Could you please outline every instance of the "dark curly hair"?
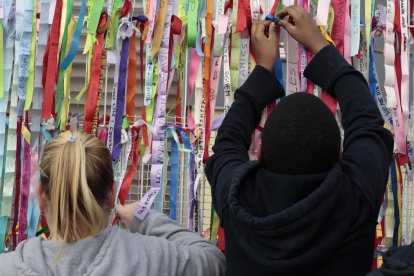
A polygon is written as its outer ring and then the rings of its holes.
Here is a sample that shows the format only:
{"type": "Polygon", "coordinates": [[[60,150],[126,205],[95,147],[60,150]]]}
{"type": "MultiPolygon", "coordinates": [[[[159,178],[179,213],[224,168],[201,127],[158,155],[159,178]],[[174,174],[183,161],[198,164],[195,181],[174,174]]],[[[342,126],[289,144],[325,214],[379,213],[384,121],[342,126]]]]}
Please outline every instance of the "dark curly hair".
{"type": "Polygon", "coordinates": [[[265,167],[274,172],[288,174],[307,174],[324,172],[330,170],[334,164],[338,161],[341,141],[339,128],[334,116],[323,102],[317,97],[311,94],[305,93],[295,93],[282,99],[267,119],[262,135],[262,160],[265,167]]]}

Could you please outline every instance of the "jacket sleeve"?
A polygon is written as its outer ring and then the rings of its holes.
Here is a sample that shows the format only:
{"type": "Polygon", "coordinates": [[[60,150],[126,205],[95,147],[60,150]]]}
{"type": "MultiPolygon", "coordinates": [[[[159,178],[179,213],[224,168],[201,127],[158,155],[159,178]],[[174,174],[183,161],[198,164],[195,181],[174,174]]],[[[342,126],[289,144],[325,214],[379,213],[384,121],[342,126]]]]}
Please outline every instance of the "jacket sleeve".
{"type": "Polygon", "coordinates": [[[208,180],[212,188],[212,194],[213,204],[220,218],[223,219],[223,209],[227,208],[226,200],[233,171],[240,165],[249,161],[248,151],[251,144],[251,136],[255,128],[259,124],[263,109],[269,104],[284,95],[284,91],[282,87],[273,75],[266,69],[260,66],[256,66],[252,73],[243,85],[235,92],[235,100],[228,112],[219,129],[216,137],[215,144],[212,149],[214,153],[207,161],[205,171],[208,180]]]}
{"type": "Polygon", "coordinates": [[[381,199],[384,193],[389,174],[389,169],[394,145],[391,133],[383,127],[384,121],[373,98],[370,93],[369,87],[363,75],[346,62],[344,58],[339,54],[334,46],[325,46],[314,58],[305,71],[305,76],[321,87],[331,95],[338,100],[342,116],[341,122],[344,129],[343,154],[342,166],[345,172],[349,175],[352,182],[361,192],[370,205],[371,215],[376,217],[379,209],[381,199]]]}
{"type": "Polygon", "coordinates": [[[147,257],[147,271],[158,271],[157,275],[225,275],[225,258],[216,246],[205,240],[193,231],[184,228],[180,225],[163,214],[152,210],[151,209],[146,218],[142,221],[136,218],[132,221],[131,232],[136,232],[146,236],[142,241],[147,257]]]}

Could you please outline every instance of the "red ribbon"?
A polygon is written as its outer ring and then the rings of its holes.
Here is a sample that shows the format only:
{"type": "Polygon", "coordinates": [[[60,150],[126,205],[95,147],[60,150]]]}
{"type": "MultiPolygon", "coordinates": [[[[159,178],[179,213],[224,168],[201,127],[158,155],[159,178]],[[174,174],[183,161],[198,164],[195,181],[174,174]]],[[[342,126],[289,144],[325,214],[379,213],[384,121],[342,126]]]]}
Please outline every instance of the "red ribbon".
{"type": "MultiPolygon", "coordinates": [[[[338,0],[332,0],[332,4],[335,14],[335,20],[332,27],[332,31],[331,35],[332,39],[335,43],[336,47],[341,55],[344,55],[344,35],[345,31],[346,1],[338,0]]],[[[331,112],[335,115],[336,111],[337,101],[325,91],[322,91],[321,96],[321,100],[327,105],[331,112]]],[[[310,89],[310,87],[307,88],[310,89]]]]}
{"type": "Polygon", "coordinates": [[[42,81],[44,89],[44,98],[42,108],[41,119],[50,119],[54,105],[54,92],[55,84],[57,80],[58,72],[58,49],[61,18],[62,8],[62,0],[57,0],[55,10],[54,16],[50,33],[48,38],[48,42],[46,48],[43,62],[43,66],[42,81]]]}
{"type": "Polygon", "coordinates": [[[251,31],[252,21],[251,13],[250,0],[244,0],[245,8],[245,12],[247,23],[246,21],[246,26],[248,29],[249,35],[251,31]]]}
{"type": "Polygon", "coordinates": [[[335,19],[332,28],[332,33],[331,37],[341,55],[344,55],[344,42],[345,26],[346,12],[347,8],[346,5],[347,5],[346,1],[340,0],[334,0],[332,1],[332,5],[335,15],[335,19]]]}
{"type": "Polygon", "coordinates": [[[86,99],[85,105],[84,128],[84,132],[91,133],[93,128],[97,126],[93,125],[98,97],[101,68],[102,58],[102,51],[103,49],[106,30],[107,20],[107,14],[103,12],[101,15],[97,30],[98,28],[96,37],[97,41],[94,46],[93,53],[91,69],[91,77],[89,86],[89,90],[86,99]]]}
{"type": "MultiPolygon", "coordinates": [[[[133,148],[130,154],[130,158],[132,158],[132,164],[129,169],[124,178],[121,185],[118,196],[119,201],[122,206],[125,202],[131,186],[133,180],[138,167],[139,154],[140,142],[140,130],[146,130],[146,125],[143,125],[139,127],[132,127],[131,130],[133,137],[133,148]]],[[[112,224],[115,225],[119,222],[119,217],[116,217],[112,224]]]]}
{"type": "Polygon", "coordinates": [[[130,157],[132,157],[132,164],[124,178],[122,182],[118,196],[118,198],[121,204],[124,204],[126,199],[129,192],[130,187],[133,180],[138,167],[139,154],[140,142],[140,132],[141,128],[147,126],[143,125],[144,126],[136,128],[132,128],[131,131],[134,136],[133,139],[133,148],[130,154],[130,157]]]}
{"type": "MultiPolygon", "coordinates": [[[[181,19],[174,15],[172,15],[171,20],[171,24],[169,46],[168,64],[170,69],[171,63],[171,58],[173,47],[173,35],[181,35],[182,26],[182,22],[181,19]]],[[[178,81],[176,93],[176,105],[175,103],[176,123],[177,125],[181,126],[181,93],[180,89],[181,83],[181,76],[179,76],[178,81]]],[[[180,54],[180,58],[178,61],[180,65],[181,63],[181,56],[180,54]]]]}
{"type": "Polygon", "coordinates": [[[394,32],[396,33],[396,37],[398,40],[396,38],[395,42],[395,49],[399,49],[399,52],[395,51],[395,67],[397,78],[400,95],[401,98],[401,83],[402,79],[401,60],[401,38],[402,40],[401,32],[400,11],[399,1],[395,0],[395,7],[394,32]]]}
{"type": "MultiPolygon", "coordinates": [[[[182,23],[181,19],[174,15],[172,15],[171,18],[171,22],[170,35],[169,42],[168,61],[168,73],[170,72],[172,59],[174,39],[173,41],[173,35],[180,35],[181,33],[182,23]]],[[[169,83],[170,74],[168,74],[168,82],[166,83],[169,83]]]]}
{"type": "MultiPolygon", "coordinates": [[[[128,119],[129,123],[133,124],[135,117],[135,109],[136,87],[136,75],[137,67],[136,69],[137,64],[136,55],[136,32],[134,29],[132,36],[130,40],[129,60],[128,67],[128,74],[126,102],[126,114],[128,115],[128,119]]],[[[135,24],[138,25],[138,22],[135,24]]]]}
{"type": "Polygon", "coordinates": [[[132,2],[130,0],[126,0],[124,3],[123,8],[122,6],[119,18],[120,19],[127,16],[130,11],[132,8],[132,2]]]}
{"type": "Polygon", "coordinates": [[[276,16],[276,12],[277,8],[279,5],[281,0],[276,0],[274,3],[274,4],[270,12],[271,15],[276,16]]]}
{"type": "MultiPolygon", "coordinates": [[[[145,83],[144,76],[144,55],[145,49],[144,44],[145,40],[143,36],[141,36],[140,43],[140,72],[141,90],[141,91],[144,96],[144,81],[145,83]]],[[[141,34],[144,34],[146,24],[141,24],[140,26],[140,30],[141,34]]]]}
{"type": "Polygon", "coordinates": [[[219,225],[218,232],[218,245],[217,245],[220,251],[224,254],[226,253],[225,244],[225,236],[224,229],[220,226],[219,225]]]}
{"type": "Polygon", "coordinates": [[[245,2],[249,2],[249,0],[239,0],[238,7],[237,19],[236,32],[242,32],[246,27],[247,29],[247,16],[245,2]]]}

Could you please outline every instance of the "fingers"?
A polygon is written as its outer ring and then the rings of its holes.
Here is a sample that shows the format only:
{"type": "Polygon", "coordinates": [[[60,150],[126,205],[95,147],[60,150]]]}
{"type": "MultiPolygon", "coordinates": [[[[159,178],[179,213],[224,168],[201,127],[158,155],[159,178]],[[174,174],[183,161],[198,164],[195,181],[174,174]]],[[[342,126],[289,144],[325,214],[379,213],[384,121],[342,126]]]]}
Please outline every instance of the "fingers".
{"type": "Polygon", "coordinates": [[[261,21],[253,22],[252,29],[252,37],[258,39],[265,37],[267,38],[266,34],[267,30],[271,24],[273,22],[265,20],[267,21],[261,21]]]}
{"type": "Polygon", "coordinates": [[[255,33],[258,34],[264,34],[265,29],[270,26],[271,21],[259,21],[257,25],[257,28],[255,33]]]}
{"type": "Polygon", "coordinates": [[[274,40],[278,39],[277,38],[277,32],[276,25],[273,21],[270,25],[269,30],[269,39],[274,40]]]}
{"type": "Polygon", "coordinates": [[[295,26],[291,23],[285,20],[280,20],[279,23],[280,26],[284,28],[290,33],[291,33],[295,30],[295,26]]]}
{"type": "Polygon", "coordinates": [[[251,29],[251,33],[254,34],[256,32],[258,23],[257,21],[253,21],[251,29]]]}
{"type": "Polygon", "coordinates": [[[281,18],[283,18],[287,16],[291,17],[293,20],[297,20],[307,15],[307,14],[306,10],[301,7],[297,6],[289,6],[282,8],[277,15],[281,18]]]}
{"type": "Polygon", "coordinates": [[[276,14],[281,18],[285,18],[283,17],[289,16],[295,19],[295,18],[299,17],[300,13],[295,7],[296,6],[286,6],[288,7],[284,7],[276,14]]]}

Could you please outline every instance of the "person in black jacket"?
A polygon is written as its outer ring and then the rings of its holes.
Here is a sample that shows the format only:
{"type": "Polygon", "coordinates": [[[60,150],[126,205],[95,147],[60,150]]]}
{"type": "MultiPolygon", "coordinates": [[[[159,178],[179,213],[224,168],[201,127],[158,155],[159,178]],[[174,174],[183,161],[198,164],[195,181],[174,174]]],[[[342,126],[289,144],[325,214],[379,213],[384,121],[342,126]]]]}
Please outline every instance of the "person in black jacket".
{"type": "Polygon", "coordinates": [[[212,188],[213,203],[221,221],[225,234],[227,265],[227,275],[364,275],[369,272],[373,258],[376,223],[381,200],[386,186],[393,149],[393,138],[389,131],[383,128],[383,120],[362,74],[354,69],[323,37],[312,18],[301,8],[293,6],[282,9],[279,15],[282,19],[288,15],[290,20],[283,20],[279,23],[294,38],[316,55],[305,70],[305,76],[333,96],[339,103],[342,115],[341,121],[345,132],[342,151],[338,125],[326,106],[316,97],[303,92],[282,98],[266,122],[262,136],[262,149],[260,161],[249,161],[248,151],[251,143],[251,136],[261,117],[263,109],[270,103],[284,96],[283,88],[272,73],[277,56],[278,46],[274,24],[267,22],[255,23],[252,28],[251,37],[258,64],[247,80],[235,93],[235,100],[219,129],[213,149],[214,153],[207,161],[205,171],[212,188]]]}

